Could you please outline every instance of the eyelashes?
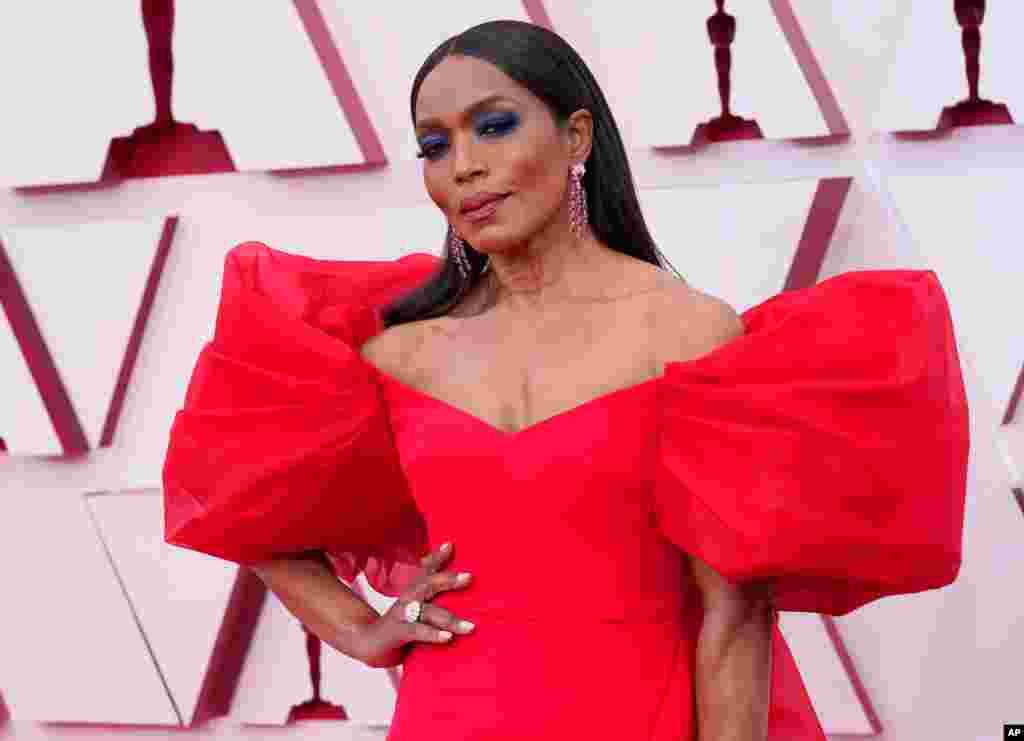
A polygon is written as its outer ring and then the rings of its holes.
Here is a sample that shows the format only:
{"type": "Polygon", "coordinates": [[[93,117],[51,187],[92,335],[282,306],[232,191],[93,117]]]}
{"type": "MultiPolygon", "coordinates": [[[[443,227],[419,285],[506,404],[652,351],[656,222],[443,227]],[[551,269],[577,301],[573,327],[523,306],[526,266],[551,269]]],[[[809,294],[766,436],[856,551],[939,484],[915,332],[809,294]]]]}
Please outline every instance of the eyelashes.
{"type": "MultiPolygon", "coordinates": [[[[482,122],[477,128],[477,135],[484,137],[502,136],[510,132],[519,125],[519,117],[515,114],[509,114],[498,117],[492,117],[482,122]]],[[[438,141],[432,138],[421,144],[421,149],[417,154],[417,158],[425,158],[432,161],[441,157],[446,147],[447,137],[441,137],[438,141]]]]}

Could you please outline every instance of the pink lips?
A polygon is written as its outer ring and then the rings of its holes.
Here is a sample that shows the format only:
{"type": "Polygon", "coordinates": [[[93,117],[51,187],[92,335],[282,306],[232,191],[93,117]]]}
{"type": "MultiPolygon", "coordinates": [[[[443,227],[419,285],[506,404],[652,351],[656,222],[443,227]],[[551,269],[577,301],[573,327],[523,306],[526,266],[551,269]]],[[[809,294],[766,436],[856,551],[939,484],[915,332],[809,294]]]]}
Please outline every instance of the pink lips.
{"type": "Polygon", "coordinates": [[[481,191],[471,196],[463,199],[460,210],[460,212],[465,212],[476,209],[491,201],[498,199],[507,195],[496,192],[481,191]]]}
{"type": "Polygon", "coordinates": [[[478,207],[462,213],[463,217],[470,221],[481,221],[492,216],[503,201],[508,196],[501,196],[495,199],[488,200],[478,207]]]}

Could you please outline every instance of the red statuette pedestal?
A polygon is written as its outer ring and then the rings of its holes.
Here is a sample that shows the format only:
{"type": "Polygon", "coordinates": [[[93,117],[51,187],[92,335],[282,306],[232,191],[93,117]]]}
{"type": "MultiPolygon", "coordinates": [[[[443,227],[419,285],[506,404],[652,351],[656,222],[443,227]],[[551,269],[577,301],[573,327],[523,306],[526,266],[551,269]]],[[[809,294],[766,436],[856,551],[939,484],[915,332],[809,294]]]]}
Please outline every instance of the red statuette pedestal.
{"type": "Polygon", "coordinates": [[[1014,124],[1014,121],[1006,105],[982,99],[961,101],[955,105],[944,108],[939,119],[938,128],[943,129],[956,127],[1005,124],[1014,124]]]}
{"type": "Polygon", "coordinates": [[[343,707],[322,700],[312,699],[298,705],[292,706],[286,723],[291,724],[296,721],[313,720],[345,720],[349,719],[343,707]]]}
{"type": "Polygon", "coordinates": [[[343,706],[333,704],[322,699],[320,690],[321,678],[321,669],[320,662],[322,645],[318,637],[302,625],[306,638],[306,646],[313,694],[312,698],[291,708],[289,714],[287,723],[291,725],[294,721],[311,720],[349,720],[348,716],[343,706]]]}
{"type": "Polygon", "coordinates": [[[755,139],[764,139],[763,134],[756,120],[743,118],[735,115],[727,114],[699,124],[695,130],[691,143],[696,146],[719,142],[755,139]]]}
{"type": "Polygon", "coordinates": [[[218,131],[201,131],[192,123],[170,122],[165,124],[152,124],[135,129],[131,136],[112,139],[104,167],[102,179],[115,179],[229,172],[237,171],[222,137],[218,131]]]}

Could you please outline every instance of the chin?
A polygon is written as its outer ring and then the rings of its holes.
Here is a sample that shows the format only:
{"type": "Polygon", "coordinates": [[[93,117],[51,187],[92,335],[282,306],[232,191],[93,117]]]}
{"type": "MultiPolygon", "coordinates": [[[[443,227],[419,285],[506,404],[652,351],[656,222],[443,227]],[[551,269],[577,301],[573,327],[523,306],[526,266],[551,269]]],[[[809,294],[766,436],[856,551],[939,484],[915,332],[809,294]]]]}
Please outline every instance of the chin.
{"type": "Polygon", "coordinates": [[[488,255],[505,251],[510,246],[507,240],[500,237],[491,236],[487,237],[481,235],[478,243],[471,240],[466,240],[480,253],[484,255],[488,255]]]}

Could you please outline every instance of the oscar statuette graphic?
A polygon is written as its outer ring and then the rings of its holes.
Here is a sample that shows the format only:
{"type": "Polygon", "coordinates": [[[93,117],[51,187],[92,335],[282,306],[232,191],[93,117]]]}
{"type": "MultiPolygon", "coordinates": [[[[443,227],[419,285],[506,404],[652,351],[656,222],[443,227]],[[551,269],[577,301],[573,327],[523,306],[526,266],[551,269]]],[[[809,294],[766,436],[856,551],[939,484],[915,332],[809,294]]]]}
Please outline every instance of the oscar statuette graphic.
{"type": "Polygon", "coordinates": [[[725,0],[716,0],[717,11],[707,19],[707,31],[714,50],[714,59],[718,82],[718,88],[722,111],[721,115],[697,126],[690,144],[699,145],[717,142],[764,138],[758,123],[753,119],[745,119],[732,113],[730,107],[732,51],[731,46],[735,38],[737,25],[735,17],[725,12],[724,6],[725,0]]]}
{"type": "Polygon", "coordinates": [[[218,131],[202,131],[194,124],[175,121],[171,105],[174,65],[172,43],[174,23],[174,0],[141,0],[141,11],[149,48],[149,67],[157,115],[152,123],[136,128],[130,136],[114,138],[111,142],[101,179],[114,179],[228,172],[237,171],[222,137],[218,131]]]}
{"type": "Polygon", "coordinates": [[[962,44],[966,67],[966,74],[968,85],[968,98],[944,109],[941,114],[938,124],[939,129],[968,126],[1003,124],[1014,124],[1007,105],[980,98],[979,91],[981,44],[981,26],[984,20],[986,8],[986,0],[955,0],[954,9],[957,20],[962,29],[962,44]]]}
{"type": "Polygon", "coordinates": [[[321,652],[321,640],[303,626],[302,627],[306,635],[306,645],[313,696],[308,700],[292,707],[288,717],[288,724],[301,720],[348,720],[348,716],[343,706],[333,704],[321,698],[320,686],[321,672],[320,660],[321,652]]]}

